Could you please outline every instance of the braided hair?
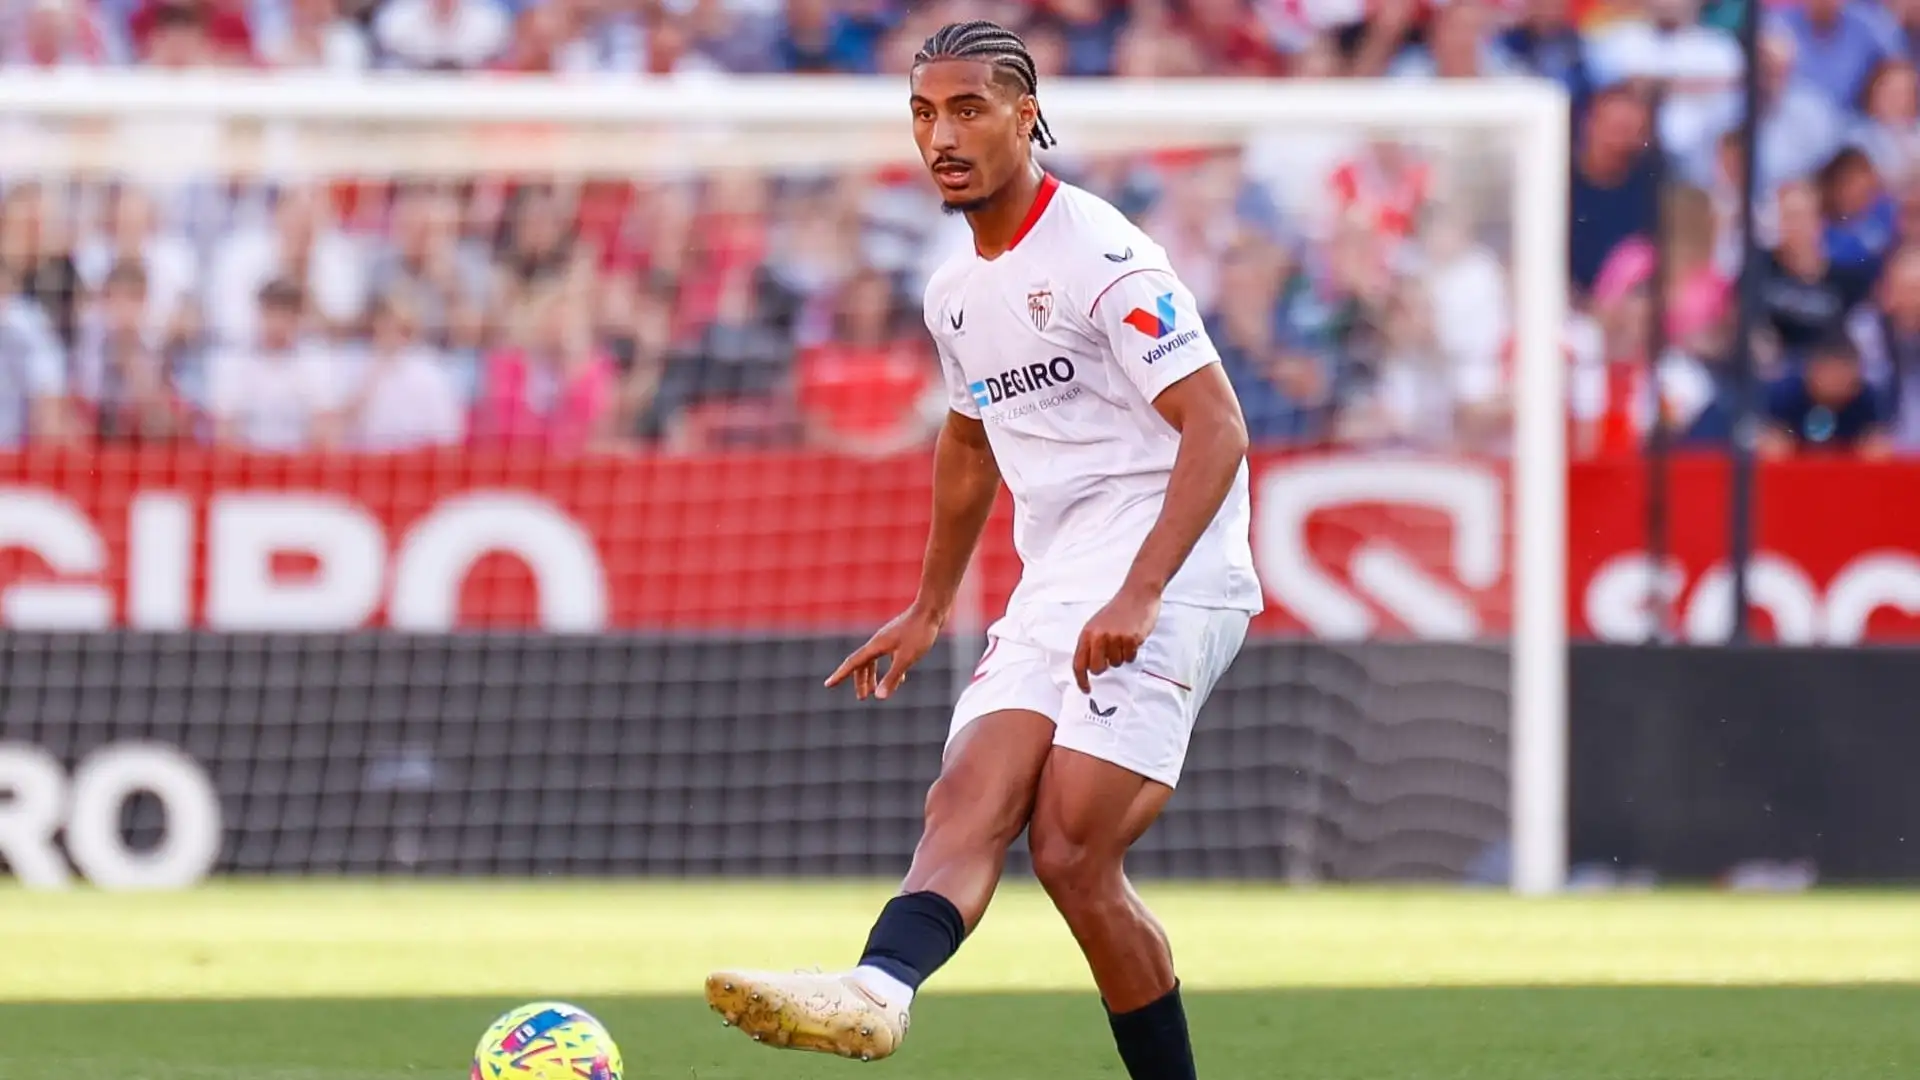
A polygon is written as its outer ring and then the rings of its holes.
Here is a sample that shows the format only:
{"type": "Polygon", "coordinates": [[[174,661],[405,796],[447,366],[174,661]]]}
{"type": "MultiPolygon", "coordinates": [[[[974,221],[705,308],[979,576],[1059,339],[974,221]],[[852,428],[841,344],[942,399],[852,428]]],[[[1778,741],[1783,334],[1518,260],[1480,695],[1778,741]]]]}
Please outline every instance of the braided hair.
{"type": "MultiPolygon", "coordinates": [[[[977,20],[945,25],[928,38],[914,57],[914,67],[932,61],[953,59],[981,61],[990,64],[996,73],[1012,80],[1024,94],[1034,95],[1037,87],[1036,66],[1023,40],[1015,33],[991,21],[977,20]]],[[[1029,136],[1035,144],[1044,149],[1058,145],[1045,119],[1036,108],[1036,124],[1029,136]]]]}

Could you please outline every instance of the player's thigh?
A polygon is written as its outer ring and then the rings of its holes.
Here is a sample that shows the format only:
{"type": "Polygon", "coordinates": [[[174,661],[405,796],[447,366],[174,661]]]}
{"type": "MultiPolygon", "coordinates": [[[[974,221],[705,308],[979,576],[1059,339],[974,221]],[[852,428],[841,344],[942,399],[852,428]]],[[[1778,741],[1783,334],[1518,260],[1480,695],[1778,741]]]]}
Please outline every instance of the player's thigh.
{"type": "Polygon", "coordinates": [[[1143,824],[1139,819],[1144,814],[1156,815],[1174,789],[1122,765],[1055,744],[1048,755],[1039,782],[1029,825],[1029,840],[1037,865],[1085,856],[1118,860],[1152,822],[1150,815],[1143,824]]]}
{"type": "Polygon", "coordinates": [[[955,704],[940,776],[929,793],[927,808],[929,832],[946,823],[962,824],[967,830],[1014,837],[1027,820],[1037,783],[1053,741],[1058,692],[1050,674],[1050,657],[1044,650],[1025,642],[992,636],[970,683],[955,704]]]}
{"type": "Polygon", "coordinates": [[[975,717],[949,739],[940,774],[928,792],[926,807],[927,836],[936,840],[945,837],[964,844],[995,842],[1010,844],[1028,821],[1041,774],[1052,748],[1053,722],[1047,715],[1024,709],[1003,709],[975,717]]]}
{"type": "MultiPolygon", "coordinates": [[[[1054,739],[1055,745],[1115,765],[1171,790],[1179,782],[1198,713],[1244,642],[1249,616],[1241,612],[1168,604],[1135,660],[1090,678],[1090,690],[1082,693],[1068,675],[1063,684],[1054,739]]],[[[1129,819],[1159,809],[1150,798],[1129,819]]]]}

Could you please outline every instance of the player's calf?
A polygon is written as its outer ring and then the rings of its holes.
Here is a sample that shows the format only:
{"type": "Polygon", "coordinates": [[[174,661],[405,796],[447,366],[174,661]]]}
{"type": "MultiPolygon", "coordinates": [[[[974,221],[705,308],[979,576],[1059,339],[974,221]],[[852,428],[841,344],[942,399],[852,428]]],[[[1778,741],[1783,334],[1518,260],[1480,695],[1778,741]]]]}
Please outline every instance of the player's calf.
{"type": "Polygon", "coordinates": [[[1105,1004],[1118,1050],[1132,1080],[1195,1080],[1195,1067],[1184,1009],[1165,932],[1126,880],[1123,867],[1125,853],[1154,820],[1172,790],[1118,766],[1074,751],[1056,748],[1044,773],[1028,836],[1036,874],[1081,947],[1105,1004]]]}
{"type": "Polygon", "coordinates": [[[919,986],[955,954],[963,940],[981,920],[1001,877],[1008,849],[1026,825],[1034,804],[1034,792],[1050,746],[1053,723],[1046,716],[1009,709],[975,719],[953,739],[941,775],[928,794],[923,834],[900,894],[888,902],[872,928],[857,971],[864,982],[890,1001],[909,1002],[919,986]]]}

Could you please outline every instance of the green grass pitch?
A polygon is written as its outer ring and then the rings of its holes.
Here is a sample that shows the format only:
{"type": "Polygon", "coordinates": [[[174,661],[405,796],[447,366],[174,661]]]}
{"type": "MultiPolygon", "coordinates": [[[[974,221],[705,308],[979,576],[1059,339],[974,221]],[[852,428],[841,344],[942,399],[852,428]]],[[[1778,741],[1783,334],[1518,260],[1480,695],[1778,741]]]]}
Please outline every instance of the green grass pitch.
{"type": "MultiPolygon", "coordinates": [[[[472,1043],[494,1014],[520,1001],[557,996],[595,1010],[623,1046],[630,1080],[807,1080],[858,1075],[910,1080],[1098,1080],[1122,1075],[1077,951],[1041,897],[1028,886],[1009,886],[961,957],[923,994],[904,1052],[872,1066],[763,1049],[721,1028],[697,996],[705,971],[722,963],[777,967],[848,962],[887,884],[435,884],[235,883],[172,895],[40,894],[0,889],[0,1080],[462,1080],[472,1043]]],[[[1796,897],[1653,894],[1524,901],[1486,893],[1145,886],[1175,939],[1204,1076],[1210,1080],[1905,1080],[1920,1078],[1920,894],[1819,894],[1796,897]]]]}

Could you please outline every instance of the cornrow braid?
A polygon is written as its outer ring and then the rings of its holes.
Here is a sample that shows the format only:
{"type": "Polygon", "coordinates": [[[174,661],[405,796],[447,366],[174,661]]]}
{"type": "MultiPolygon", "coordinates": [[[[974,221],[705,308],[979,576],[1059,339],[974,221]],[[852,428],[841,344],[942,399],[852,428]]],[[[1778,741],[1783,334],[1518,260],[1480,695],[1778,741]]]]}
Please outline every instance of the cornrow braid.
{"type": "MultiPolygon", "coordinates": [[[[946,24],[927,39],[914,58],[914,66],[933,61],[955,59],[982,61],[1015,78],[1026,94],[1037,94],[1037,73],[1035,64],[1023,40],[1015,33],[991,21],[977,20],[946,24]]],[[[1058,145],[1043,115],[1036,110],[1036,124],[1029,137],[1044,150],[1058,145]]]]}

